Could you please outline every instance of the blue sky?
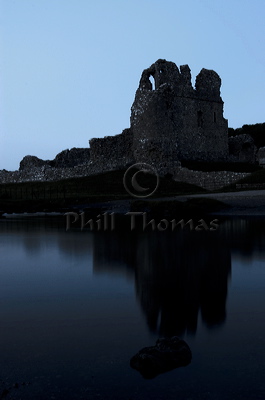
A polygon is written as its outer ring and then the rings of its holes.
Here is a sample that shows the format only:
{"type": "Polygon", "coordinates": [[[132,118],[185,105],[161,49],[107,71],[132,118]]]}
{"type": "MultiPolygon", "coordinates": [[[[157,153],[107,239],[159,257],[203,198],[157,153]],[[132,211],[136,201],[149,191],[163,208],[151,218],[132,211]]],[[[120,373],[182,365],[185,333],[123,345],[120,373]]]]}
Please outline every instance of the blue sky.
{"type": "Polygon", "coordinates": [[[35,155],[44,159],[53,159],[57,153],[67,148],[88,146],[88,139],[118,134],[130,125],[130,110],[142,71],[158,59],[162,58],[175,62],[178,66],[189,63],[193,81],[202,68],[214,69],[222,78],[221,94],[224,101],[224,115],[229,121],[229,126],[235,128],[243,125],[265,122],[264,112],[265,80],[265,0],[259,0],[217,0],[149,0],[0,0],[0,169],[14,170],[19,168],[19,162],[26,154],[35,155]]]}

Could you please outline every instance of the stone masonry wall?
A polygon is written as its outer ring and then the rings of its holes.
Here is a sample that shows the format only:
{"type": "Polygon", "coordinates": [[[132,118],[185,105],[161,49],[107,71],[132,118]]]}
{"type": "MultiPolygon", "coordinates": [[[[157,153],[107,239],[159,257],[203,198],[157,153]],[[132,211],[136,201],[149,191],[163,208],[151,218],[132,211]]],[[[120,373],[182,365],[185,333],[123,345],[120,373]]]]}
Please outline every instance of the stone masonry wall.
{"type": "MultiPolygon", "coordinates": [[[[71,168],[55,168],[48,166],[36,167],[30,170],[14,171],[13,172],[2,170],[0,172],[0,183],[13,183],[37,181],[55,181],[57,180],[91,175],[109,171],[109,167],[106,163],[105,167],[99,166],[91,162],[89,164],[82,166],[78,166],[71,168]]],[[[236,182],[241,179],[249,175],[249,173],[239,173],[228,171],[209,172],[193,171],[183,167],[179,167],[174,174],[173,179],[177,181],[185,182],[200,186],[208,190],[215,190],[236,182]]],[[[114,168],[115,171],[118,168],[114,168]]]]}
{"type": "Polygon", "coordinates": [[[219,189],[234,183],[250,175],[250,173],[242,173],[227,171],[210,171],[212,172],[194,171],[183,167],[177,169],[173,177],[174,180],[182,182],[187,182],[195,185],[200,186],[208,190],[214,190],[219,189]]]}
{"type": "Polygon", "coordinates": [[[131,111],[131,128],[133,132],[133,152],[136,160],[154,163],[162,157],[167,160],[169,165],[173,163],[172,168],[176,167],[174,162],[183,160],[212,161],[225,161],[228,157],[228,122],[223,117],[223,102],[220,96],[221,80],[217,73],[211,70],[203,69],[197,77],[195,90],[192,86],[190,70],[187,65],[178,68],[175,64],[164,60],[159,60],[149,68],[143,71],[139,86],[136,92],[135,98],[131,111]],[[154,76],[155,86],[153,89],[149,77],[154,76]]]}
{"type": "Polygon", "coordinates": [[[74,148],[70,150],[65,150],[58,154],[54,160],[42,160],[34,156],[25,156],[21,162],[19,171],[8,171],[4,170],[0,171],[0,183],[35,181],[51,181],[75,177],[85,176],[122,168],[134,162],[132,151],[132,134],[130,129],[125,129],[121,134],[111,137],[106,137],[102,139],[92,139],[90,142],[91,148],[74,148]]]}
{"type": "Polygon", "coordinates": [[[90,161],[90,148],[73,148],[71,149],[64,150],[55,156],[54,160],[43,160],[35,156],[31,156],[29,155],[24,157],[21,161],[19,170],[21,171],[28,170],[32,170],[36,168],[40,168],[45,166],[49,167],[58,168],[68,168],[86,164],[90,161]]]}
{"type": "Polygon", "coordinates": [[[114,136],[109,136],[102,138],[95,138],[90,140],[90,147],[91,161],[97,165],[105,168],[107,165],[111,170],[115,167],[123,167],[130,164],[134,162],[133,154],[132,149],[132,131],[129,129],[125,129],[121,134],[114,136]]]}
{"type": "Polygon", "coordinates": [[[63,179],[86,176],[97,174],[108,171],[114,169],[120,169],[118,168],[109,168],[108,163],[104,166],[90,162],[86,165],[64,168],[55,168],[47,165],[19,171],[12,171],[0,170],[0,184],[11,183],[27,182],[42,181],[55,181],[63,179]]]}
{"type": "Polygon", "coordinates": [[[239,162],[250,163],[252,164],[256,162],[257,154],[257,147],[255,146],[253,138],[250,135],[246,134],[242,134],[240,135],[235,136],[229,138],[229,160],[232,162],[239,162]]]}

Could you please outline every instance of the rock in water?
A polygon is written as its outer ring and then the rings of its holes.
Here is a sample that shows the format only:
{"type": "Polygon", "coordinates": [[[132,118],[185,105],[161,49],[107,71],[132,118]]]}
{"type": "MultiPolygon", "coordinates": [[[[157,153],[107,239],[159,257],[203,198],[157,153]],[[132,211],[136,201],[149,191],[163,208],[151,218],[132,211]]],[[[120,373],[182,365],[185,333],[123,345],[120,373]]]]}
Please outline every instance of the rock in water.
{"type": "Polygon", "coordinates": [[[186,342],[176,336],[170,338],[164,338],[158,339],[155,346],[147,347],[143,348],[135,355],[131,358],[130,362],[130,366],[140,372],[144,378],[149,379],[153,378],[160,374],[182,366],[187,366],[191,362],[192,356],[191,350],[186,342]]]}

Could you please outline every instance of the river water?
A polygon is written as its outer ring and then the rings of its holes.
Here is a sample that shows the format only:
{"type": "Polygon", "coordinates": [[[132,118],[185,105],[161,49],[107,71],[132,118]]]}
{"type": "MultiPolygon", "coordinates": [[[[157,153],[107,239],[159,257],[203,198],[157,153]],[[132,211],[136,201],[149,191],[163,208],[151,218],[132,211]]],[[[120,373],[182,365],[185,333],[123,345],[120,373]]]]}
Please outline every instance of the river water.
{"type": "Polygon", "coordinates": [[[216,231],[192,231],[187,227],[172,232],[120,230],[92,232],[88,229],[65,229],[65,216],[51,219],[0,219],[0,355],[0,394],[7,399],[129,399],[133,400],[148,399],[221,399],[265,399],[265,219],[234,219],[221,221],[216,231]],[[139,372],[130,367],[130,358],[145,346],[153,346],[158,338],[174,335],[184,338],[192,352],[192,361],[188,366],[175,369],[151,379],[144,379],[139,372]]]}

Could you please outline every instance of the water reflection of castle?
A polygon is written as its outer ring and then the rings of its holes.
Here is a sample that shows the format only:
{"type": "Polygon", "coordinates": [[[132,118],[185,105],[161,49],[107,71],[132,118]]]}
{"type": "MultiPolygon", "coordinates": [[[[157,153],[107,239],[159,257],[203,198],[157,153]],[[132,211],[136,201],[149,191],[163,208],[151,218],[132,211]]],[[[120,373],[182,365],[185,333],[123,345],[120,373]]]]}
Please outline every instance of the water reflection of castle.
{"type": "Polygon", "coordinates": [[[228,282],[231,269],[231,252],[240,254],[241,258],[248,262],[254,256],[264,260],[265,256],[265,219],[260,218],[255,220],[247,219],[222,222],[218,231],[212,232],[191,232],[177,231],[173,233],[169,232],[145,232],[141,234],[130,232],[99,232],[94,234],[77,232],[66,232],[63,224],[51,230],[49,226],[41,224],[42,230],[35,224],[1,224],[6,234],[15,235],[19,243],[30,255],[34,252],[40,252],[43,246],[47,249],[58,247],[59,251],[68,256],[72,256],[76,259],[80,258],[80,262],[93,254],[93,273],[124,274],[135,280],[136,293],[147,321],[150,330],[163,335],[180,335],[186,331],[195,332],[200,311],[204,323],[209,327],[216,326],[225,321],[226,313],[226,302],[228,282]],[[56,234],[63,229],[64,234],[56,234]]]}
{"type": "Polygon", "coordinates": [[[179,335],[189,332],[196,332],[199,311],[201,311],[202,320],[209,327],[217,326],[226,320],[226,303],[228,279],[231,269],[231,261],[230,250],[219,235],[212,232],[180,232],[175,234],[163,232],[159,234],[154,233],[130,236],[120,235],[100,235],[94,244],[94,273],[104,272],[125,271],[135,274],[135,282],[136,292],[147,321],[150,330],[166,336],[179,335]]]}

